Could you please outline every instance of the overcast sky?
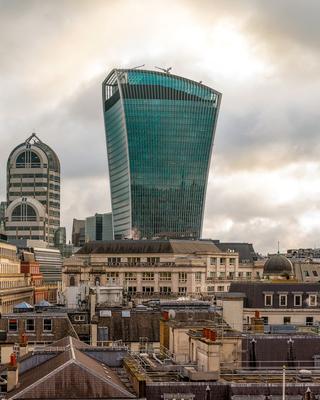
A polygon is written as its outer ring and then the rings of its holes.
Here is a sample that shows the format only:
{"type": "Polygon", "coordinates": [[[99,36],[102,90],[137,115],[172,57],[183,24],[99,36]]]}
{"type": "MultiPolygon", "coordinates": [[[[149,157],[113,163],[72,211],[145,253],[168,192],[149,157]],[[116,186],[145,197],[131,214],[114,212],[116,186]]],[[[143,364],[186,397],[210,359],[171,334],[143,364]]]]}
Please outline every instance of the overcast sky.
{"type": "Polygon", "coordinates": [[[73,217],[83,218],[92,214],[111,210],[101,98],[101,82],[113,67],[133,67],[142,63],[152,70],[155,65],[173,68],[172,72],[194,80],[199,80],[223,93],[214,146],[208,186],[203,236],[228,241],[251,241],[257,250],[264,253],[275,251],[279,239],[281,250],[294,247],[320,247],[320,138],[319,134],[320,100],[320,0],[314,0],[33,0],[0,0],[0,200],[6,197],[6,162],[11,149],[24,140],[34,131],[57,152],[62,164],[62,223],[70,231],[73,217]]]}

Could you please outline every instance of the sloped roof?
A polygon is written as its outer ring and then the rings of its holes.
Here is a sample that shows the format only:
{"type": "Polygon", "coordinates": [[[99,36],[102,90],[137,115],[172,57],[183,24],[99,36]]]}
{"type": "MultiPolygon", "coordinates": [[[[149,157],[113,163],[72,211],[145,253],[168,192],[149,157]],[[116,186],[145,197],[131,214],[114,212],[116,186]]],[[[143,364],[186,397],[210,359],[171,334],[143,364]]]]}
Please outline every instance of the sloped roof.
{"type": "Polygon", "coordinates": [[[14,309],[33,309],[33,306],[26,302],[22,302],[14,306],[14,309]]]}
{"type": "Polygon", "coordinates": [[[151,253],[149,254],[158,253],[181,253],[179,254],[204,252],[215,253],[220,250],[210,241],[177,240],[113,240],[111,241],[94,241],[86,243],[76,254],[114,254],[151,253]]]}
{"type": "Polygon", "coordinates": [[[56,346],[69,342],[69,346],[66,346],[65,351],[59,353],[54,357],[34,368],[32,368],[19,376],[19,387],[8,394],[8,398],[13,399],[24,398],[58,399],[65,398],[116,399],[135,398],[136,396],[129,392],[116,374],[107,366],[99,362],[78,350],[79,341],[73,338],[69,337],[55,343],[56,346]]]}
{"type": "Polygon", "coordinates": [[[221,251],[225,252],[230,251],[230,250],[238,253],[239,255],[239,261],[242,262],[248,262],[246,261],[252,262],[258,259],[258,256],[254,249],[252,244],[251,243],[233,242],[221,242],[217,240],[218,241],[214,241],[214,243],[221,251]]]}

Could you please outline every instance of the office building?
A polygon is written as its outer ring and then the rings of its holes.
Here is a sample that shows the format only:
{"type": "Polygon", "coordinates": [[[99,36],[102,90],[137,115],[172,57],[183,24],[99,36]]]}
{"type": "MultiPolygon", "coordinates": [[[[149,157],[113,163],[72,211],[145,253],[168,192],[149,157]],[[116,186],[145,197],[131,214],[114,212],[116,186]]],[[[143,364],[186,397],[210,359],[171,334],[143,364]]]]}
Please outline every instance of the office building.
{"type": "Polygon", "coordinates": [[[87,217],[85,221],[85,242],[92,241],[104,241],[113,239],[113,230],[112,217],[112,213],[99,214],[97,213],[91,217],[87,217]]]}
{"type": "Polygon", "coordinates": [[[110,179],[114,235],[114,239],[131,238],[199,238],[201,234],[208,173],[221,96],[218,92],[200,83],[170,74],[144,70],[125,70],[113,69],[103,83],[103,104],[110,179]]]}
{"type": "Polygon", "coordinates": [[[25,239],[43,241],[53,247],[55,231],[60,227],[60,165],[58,157],[52,149],[38,138],[36,134],[32,134],[25,142],[17,146],[10,154],[7,165],[7,205],[5,221],[8,240],[16,240],[25,239]]]}
{"type": "Polygon", "coordinates": [[[85,243],[85,220],[81,220],[73,218],[72,233],[72,244],[76,247],[82,247],[85,243]]]}

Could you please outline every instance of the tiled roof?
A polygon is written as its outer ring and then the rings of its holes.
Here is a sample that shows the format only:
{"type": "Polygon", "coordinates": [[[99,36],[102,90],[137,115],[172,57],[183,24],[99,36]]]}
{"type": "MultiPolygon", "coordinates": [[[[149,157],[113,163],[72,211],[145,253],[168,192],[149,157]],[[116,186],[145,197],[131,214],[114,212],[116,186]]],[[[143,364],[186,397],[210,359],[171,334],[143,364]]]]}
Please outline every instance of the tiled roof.
{"type": "Polygon", "coordinates": [[[24,398],[59,399],[64,398],[113,399],[120,398],[122,399],[135,398],[136,396],[129,392],[116,374],[106,365],[97,361],[79,350],[82,346],[78,340],[69,337],[53,343],[50,347],[64,347],[64,351],[58,352],[56,356],[37,366],[28,370],[19,376],[19,386],[13,391],[7,394],[7,398],[13,399],[24,398]]]}

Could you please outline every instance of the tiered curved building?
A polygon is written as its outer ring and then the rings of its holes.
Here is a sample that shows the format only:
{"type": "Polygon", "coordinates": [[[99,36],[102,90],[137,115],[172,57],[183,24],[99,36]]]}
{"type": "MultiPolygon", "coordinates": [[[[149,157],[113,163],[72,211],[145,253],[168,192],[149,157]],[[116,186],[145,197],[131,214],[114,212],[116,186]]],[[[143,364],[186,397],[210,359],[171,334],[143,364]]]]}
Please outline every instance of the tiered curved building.
{"type": "Polygon", "coordinates": [[[113,69],[103,83],[103,102],[109,169],[114,232],[114,239],[129,238],[179,237],[192,238],[199,238],[201,234],[208,173],[221,96],[218,92],[200,83],[167,73],[137,69],[113,69]]]}
{"type": "Polygon", "coordinates": [[[56,231],[60,226],[60,162],[55,152],[38,138],[36,134],[32,134],[26,141],[15,148],[11,153],[8,159],[7,166],[7,205],[5,222],[6,232],[9,240],[29,239],[30,240],[39,240],[47,242],[50,246],[54,246],[54,236],[56,231]]]}

